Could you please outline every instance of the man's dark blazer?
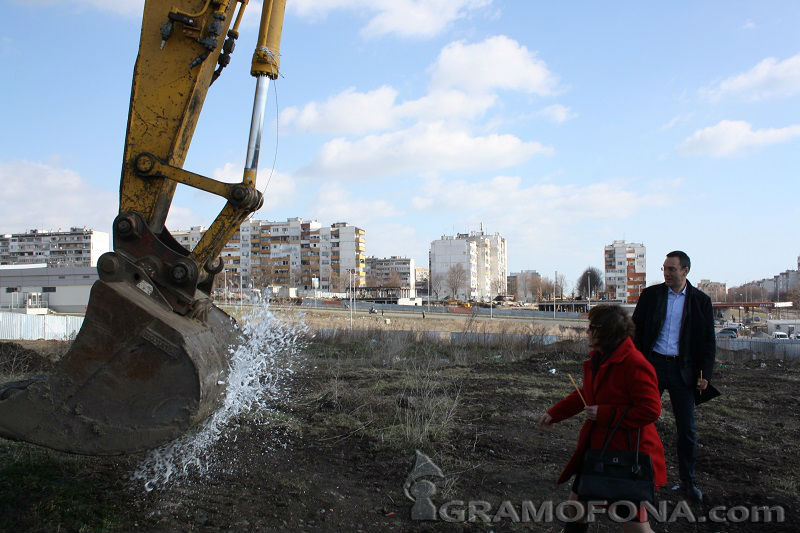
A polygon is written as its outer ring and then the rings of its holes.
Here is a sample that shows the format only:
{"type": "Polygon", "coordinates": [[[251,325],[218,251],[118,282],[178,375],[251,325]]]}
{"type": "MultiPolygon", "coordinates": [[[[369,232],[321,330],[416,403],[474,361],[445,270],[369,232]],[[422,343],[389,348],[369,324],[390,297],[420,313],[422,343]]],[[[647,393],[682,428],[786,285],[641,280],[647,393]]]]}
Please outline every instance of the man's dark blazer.
{"type": "MultiPolygon", "coordinates": [[[[679,361],[682,378],[687,385],[693,388],[702,369],[704,379],[711,381],[716,353],[715,333],[711,300],[706,294],[692,286],[687,279],[686,286],[686,294],[681,323],[679,342],[679,361]]],[[[657,340],[666,317],[668,286],[664,283],[644,288],[633,314],[633,321],[636,327],[634,341],[637,349],[652,361],[650,354],[657,340]]]]}

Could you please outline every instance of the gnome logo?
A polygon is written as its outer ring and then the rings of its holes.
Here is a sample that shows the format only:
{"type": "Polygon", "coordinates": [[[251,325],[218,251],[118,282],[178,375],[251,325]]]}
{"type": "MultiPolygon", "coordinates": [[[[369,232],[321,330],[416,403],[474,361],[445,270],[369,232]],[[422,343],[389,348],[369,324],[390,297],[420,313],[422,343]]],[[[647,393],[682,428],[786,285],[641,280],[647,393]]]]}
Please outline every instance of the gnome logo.
{"type": "Polygon", "coordinates": [[[437,507],[430,498],[438,491],[436,485],[428,479],[422,479],[431,477],[444,479],[443,471],[427,456],[417,449],[414,466],[405,481],[403,487],[405,495],[414,503],[411,510],[411,520],[437,520],[437,507]]]}

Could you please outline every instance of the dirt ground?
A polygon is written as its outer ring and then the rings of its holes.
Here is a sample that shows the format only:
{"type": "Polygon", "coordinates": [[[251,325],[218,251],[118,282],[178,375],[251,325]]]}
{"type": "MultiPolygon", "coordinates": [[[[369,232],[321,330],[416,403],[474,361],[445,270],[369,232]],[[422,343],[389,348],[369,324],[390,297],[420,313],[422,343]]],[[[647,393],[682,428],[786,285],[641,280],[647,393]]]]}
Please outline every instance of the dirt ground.
{"type": "MultiPolygon", "coordinates": [[[[103,458],[71,456],[24,444],[0,440],[0,528],[4,531],[418,531],[561,531],[562,523],[514,522],[513,513],[494,523],[478,517],[475,521],[419,521],[411,520],[412,503],[403,490],[419,449],[439,467],[444,477],[425,477],[435,483],[434,506],[461,499],[465,510],[469,501],[489,501],[491,519],[503,501],[511,501],[519,516],[524,500],[539,505],[551,499],[556,505],[567,496],[568,488],[553,482],[573,451],[581,420],[569,420],[546,432],[534,424],[543,411],[570,391],[568,372],[578,378],[584,351],[577,341],[548,347],[432,345],[397,339],[376,330],[309,343],[299,371],[294,375],[290,393],[272,406],[271,413],[245,415],[212,450],[217,465],[207,475],[193,474],[186,480],[147,492],[141,483],[129,479],[141,456],[103,458]]],[[[675,532],[760,531],[797,532],[798,465],[800,366],[780,361],[721,362],[713,380],[723,396],[698,408],[699,448],[698,483],[707,497],[704,505],[690,507],[701,516],[715,506],[783,506],[785,523],[692,523],[683,518],[674,523],[653,523],[654,531],[675,532]]],[[[662,418],[657,425],[666,449],[669,483],[657,493],[660,500],[678,504],[681,495],[671,487],[677,481],[674,425],[666,394],[662,418]]],[[[61,349],[51,343],[15,344],[0,344],[0,365],[20,348],[46,353],[47,361],[61,349]]],[[[620,528],[604,517],[589,531],[614,531],[620,528]]]]}

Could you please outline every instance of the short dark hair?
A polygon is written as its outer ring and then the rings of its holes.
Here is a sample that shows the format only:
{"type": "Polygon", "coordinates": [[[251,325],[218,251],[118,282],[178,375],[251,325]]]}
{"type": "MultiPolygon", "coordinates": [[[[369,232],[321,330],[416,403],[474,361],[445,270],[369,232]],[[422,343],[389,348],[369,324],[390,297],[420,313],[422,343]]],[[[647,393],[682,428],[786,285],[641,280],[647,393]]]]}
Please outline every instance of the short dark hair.
{"type": "Polygon", "coordinates": [[[682,251],[677,250],[666,254],[666,257],[674,257],[678,258],[681,268],[685,268],[690,269],[691,267],[691,262],[689,257],[686,253],[682,251]]]}
{"type": "Polygon", "coordinates": [[[620,305],[603,304],[591,308],[588,314],[589,322],[589,328],[593,330],[596,339],[601,352],[608,354],[612,352],[627,338],[634,335],[635,325],[626,311],[620,305]]]}

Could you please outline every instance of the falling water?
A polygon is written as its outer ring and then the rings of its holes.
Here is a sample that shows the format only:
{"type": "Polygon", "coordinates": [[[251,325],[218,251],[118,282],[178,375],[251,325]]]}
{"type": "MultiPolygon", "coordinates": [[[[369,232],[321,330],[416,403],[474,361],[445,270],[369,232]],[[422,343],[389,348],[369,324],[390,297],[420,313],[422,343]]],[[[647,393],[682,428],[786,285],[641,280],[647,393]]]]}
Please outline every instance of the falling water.
{"type": "Polygon", "coordinates": [[[220,406],[200,428],[158,448],[149,451],[133,473],[131,478],[136,482],[143,482],[147,491],[187,478],[191,474],[206,474],[214,468],[215,460],[211,448],[235,426],[237,416],[246,413],[267,414],[274,400],[286,394],[290,376],[294,371],[295,355],[301,351],[303,345],[302,336],[307,331],[303,323],[290,323],[275,316],[264,302],[255,306],[239,321],[243,339],[239,347],[231,347],[231,359],[224,400],[220,406]]]}

